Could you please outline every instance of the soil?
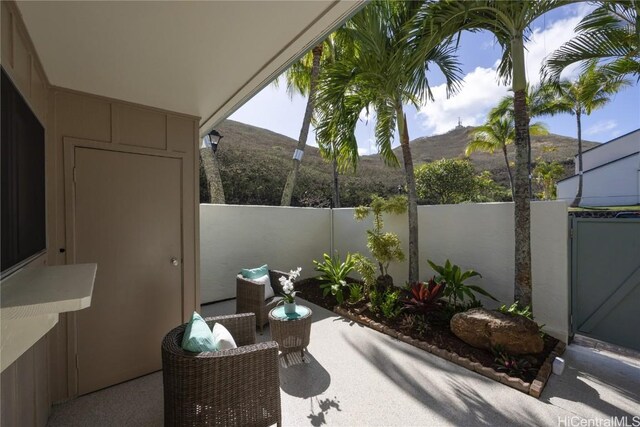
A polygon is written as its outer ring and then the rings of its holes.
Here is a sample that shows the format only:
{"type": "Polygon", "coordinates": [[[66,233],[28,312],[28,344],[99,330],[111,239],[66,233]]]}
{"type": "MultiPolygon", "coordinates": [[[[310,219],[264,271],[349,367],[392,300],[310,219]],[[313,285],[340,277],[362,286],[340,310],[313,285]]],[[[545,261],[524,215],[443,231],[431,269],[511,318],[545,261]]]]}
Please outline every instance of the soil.
{"type": "MultiPolygon", "coordinates": [[[[427,319],[427,328],[420,333],[414,328],[410,328],[403,324],[403,314],[392,320],[371,311],[366,300],[355,304],[343,303],[342,308],[361,315],[401,332],[414,338],[465,357],[486,367],[495,368],[495,359],[493,354],[489,351],[473,347],[461,340],[452,333],[449,326],[449,322],[441,320],[437,314],[427,319]]],[[[335,297],[330,294],[323,296],[323,291],[320,287],[320,282],[313,277],[296,282],[296,290],[300,291],[300,297],[326,309],[333,311],[337,304],[335,297]]],[[[535,379],[539,369],[559,341],[545,333],[544,338],[544,349],[541,353],[522,356],[518,358],[525,358],[531,363],[532,369],[524,375],[515,376],[526,382],[531,382],[535,379]]],[[[355,280],[348,280],[348,282],[355,282],[355,280]]]]}

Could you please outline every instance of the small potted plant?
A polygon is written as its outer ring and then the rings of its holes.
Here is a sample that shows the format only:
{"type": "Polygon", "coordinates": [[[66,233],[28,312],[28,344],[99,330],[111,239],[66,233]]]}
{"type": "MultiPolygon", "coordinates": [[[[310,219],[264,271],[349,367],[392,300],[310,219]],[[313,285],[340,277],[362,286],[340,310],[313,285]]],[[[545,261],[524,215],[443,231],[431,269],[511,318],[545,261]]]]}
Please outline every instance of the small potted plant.
{"type": "Polygon", "coordinates": [[[282,294],[284,303],[284,310],[285,314],[294,314],[296,310],[295,296],[300,292],[298,291],[294,291],[294,282],[299,276],[301,271],[301,267],[299,267],[295,270],[291,270],[288,276],[281,276],[279,280],[283,290],[282,294]]]}

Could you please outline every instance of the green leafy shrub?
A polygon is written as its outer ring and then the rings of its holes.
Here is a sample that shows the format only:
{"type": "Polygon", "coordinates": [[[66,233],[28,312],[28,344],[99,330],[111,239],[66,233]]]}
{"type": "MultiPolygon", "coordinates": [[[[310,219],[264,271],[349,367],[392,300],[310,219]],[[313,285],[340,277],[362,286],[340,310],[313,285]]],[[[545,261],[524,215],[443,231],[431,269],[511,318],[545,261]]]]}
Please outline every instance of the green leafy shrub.
{"type": "Polygon", "coordinates": [[[434,277],[426,283],[422,282],[417,282],[409,285],[405,296],[402,300],[405,308],[412,312],[425,314],[439,308],[438,302],[444,291],[445,287],[445,283],[443,282],[437,283],[434,277]]]}
{"type": "Polygon", "coordinates": [[[446,284],[444,291],[444,296],[448,298],[449,305],[457,308],[459,304],[463,304],[467,297],[472,301],[477,300],[475,293],[486,296],[496,301],[498,300],[481,287],[476,285],[468,285],[463,283],[468,279],[475,276],[482,277],[479,273],[473,270],[462,271],[460,267],[452,263],[447,259],[443,267],[429,260],[428,262],[432,269],[439,274],[438,281],[444,281],[446,284]]]}
{"type": "Polygon", "coordinates": [[[360,274],[364,283],[364,294],[368,295],[370,291],[376,282],[376,268],[374,264],[370,259],[360,253],[356,253],[351,256],[355,262],[354,270],[360,274]]]}
{"type": "Polygon", "coordinates": [[[313,261],[316,266],[315,270],[323,273],[317,278],[323,283],[319,286],[323,289],[323,295],[326,296],[329,292],[334,296],[340,305],[344,300],[343,288],[347,287],[346,279],[348,274],[355,268],[355,261],[349,252],[342,263],[337,253],[331,258],[327,253],[323,254],[324,262],[313,261]]]}
{"type": "Polygon", "coordinates": [[[402,309],[402,305],[400,302],[401,290],[395,290],[387,289],[383,295],[382,301],[380,305],[380,309],[383,316],[390,320],[394,319],[401,313],[402,309]]]}
{"type": "Polygon", "coordinates": [[[518,301],[515,301],[511,306],[507,307],[506,305],[502,305],[499,309],[500,312],[511,315],[516,316],[522,316],[528,319],[533,320],[533,315],[530,306],[521,307],[518,301]]]}
{"type": "Polygon", "coordinates": [[[519,358],[505,352],[502,347],[497,346],[491,349],[494,355],[494,369],[500,372],[504,372],[513,377],[523,377],[534,373],[535,369],[528,357],[523,357],[519,358]]]}
{"type": "Polygon", "coordinates": [[[372,288],[369,293],[369,298],[371,309],[374,313],[378,313],[382,304],[384,300],[384,292],[378,290],[374,288],[372,288]]]}
{"type": "Polygon", "coordinates": [[[360,284],[355,283],[350,285],[349,284],[349,289],[350,293],[349,298],[349,302],[354,303],[355,303],[363,299],[364,295],[364,286],[360,284]]]}
{"type": "Polygon", "coordinates": [[[385,283],[389,285],[393,284],[392,278],[388,274],[388,269],[391,262],[402,261],[406,258],[401,248],[401,242],[396,233],[383,232],[383,214],[401,214],[407,211],[407,200],[405,196],[395,196],[387,199],[373,195],[370,206],[360,206],[355,209],[354,218],[359,221],[363,220],[371,214],[373,215],[373,229],[367,230],[367,246],[371,253],[378,263],[379,270],[378,283],[385,283]]]}

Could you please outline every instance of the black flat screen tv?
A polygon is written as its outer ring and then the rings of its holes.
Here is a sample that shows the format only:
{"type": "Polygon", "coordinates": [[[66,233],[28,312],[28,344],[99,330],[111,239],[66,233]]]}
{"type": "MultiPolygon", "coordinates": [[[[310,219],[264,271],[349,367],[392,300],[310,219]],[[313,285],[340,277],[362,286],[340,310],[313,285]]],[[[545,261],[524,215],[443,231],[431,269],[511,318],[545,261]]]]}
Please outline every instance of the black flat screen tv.
{"type": "Polygon", "coordinates": [[[45,153],[44,128],[4,70],[2,68],[0,94],[1,101],[0,112],[0,128],[1,139],[0,158],[1,164],[0,177],[1,195],[0,204],[1,220],[0,239],[1,277],[6,277],[36,256],[46,250],[46,225],[45,182],[45,153]]]}

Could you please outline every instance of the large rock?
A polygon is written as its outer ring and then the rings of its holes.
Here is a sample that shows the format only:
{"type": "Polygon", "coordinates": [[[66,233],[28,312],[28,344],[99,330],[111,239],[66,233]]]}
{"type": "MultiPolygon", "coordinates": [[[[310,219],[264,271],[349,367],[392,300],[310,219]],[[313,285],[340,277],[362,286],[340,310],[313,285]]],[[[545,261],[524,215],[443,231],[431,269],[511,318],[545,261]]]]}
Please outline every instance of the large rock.
{"type": "Polygon", "coordinates": [[[515,355],[542,352],[544,345],[543,340],[540,334],[538,325],[533,321],[521,316],[513,316],[480,308],[475,308],[453,316],[450,323],[451,330],[458,338],[472,346],[489,350],[493,347],[500,346],[508,353],[515,355]]]}

